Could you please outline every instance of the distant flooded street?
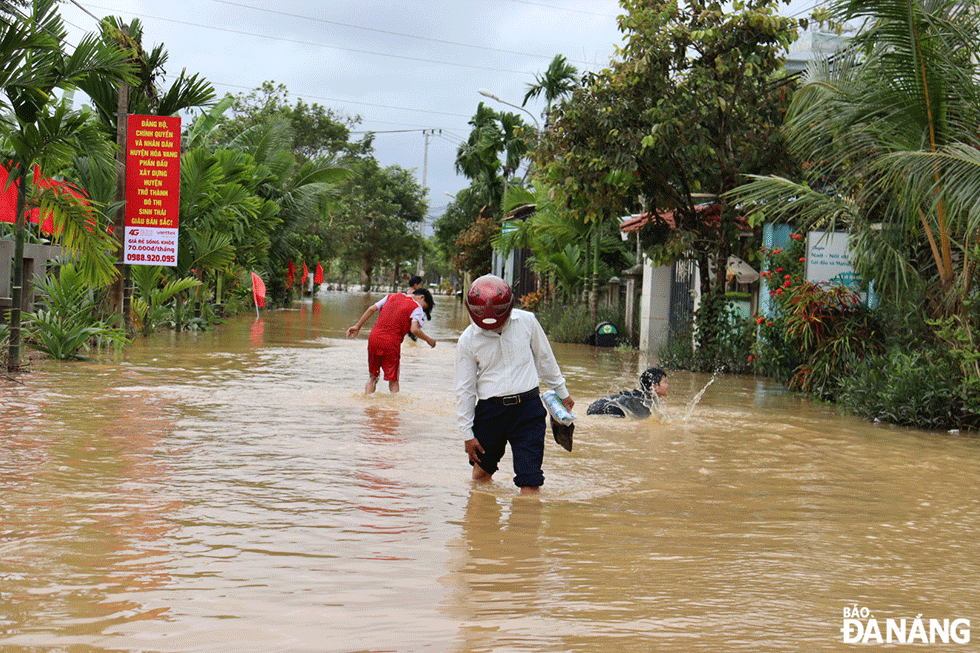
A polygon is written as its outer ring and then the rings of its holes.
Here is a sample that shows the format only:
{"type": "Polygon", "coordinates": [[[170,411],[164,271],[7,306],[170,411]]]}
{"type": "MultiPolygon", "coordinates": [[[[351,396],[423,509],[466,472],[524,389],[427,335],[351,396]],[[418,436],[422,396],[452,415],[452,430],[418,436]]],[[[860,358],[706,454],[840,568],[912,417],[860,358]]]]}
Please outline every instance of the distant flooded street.
{"type": "MultiPolygon", "coordinates": [[[[508,454],[492,486],[473,486],[455,422],[454,343],[469,317],[451,298],[439,297],[428,332],[439,344],[404,343],[400,394],[364,395],[368,323],[356,341],[343,333],[380,294],[326,293],[291,310],[239,316],[211,332],[155,335],[94,363],[43,362],[16,381],[0,380],[0,651],[261,653],[285,652],[801,652],[855,650],[842,633],[845,610],[868,608],[860,622],[894,620],[965,619],[980,627],[980,438],[874,425],[788,393],[766,380],[719,376],[693,404],[712,377],[670,370],[666,421],[638,421],[585,415],[589,402],[612,391],[633,388],[649,360],[636,353],[556,343],[555,350],[576,404],[575,450],[567,453],[548,438],[541,500],[516,496],[508,454]]],[[[935,643],[936,649],[976,650],[978,634],[969,645],[935,643]]]]}

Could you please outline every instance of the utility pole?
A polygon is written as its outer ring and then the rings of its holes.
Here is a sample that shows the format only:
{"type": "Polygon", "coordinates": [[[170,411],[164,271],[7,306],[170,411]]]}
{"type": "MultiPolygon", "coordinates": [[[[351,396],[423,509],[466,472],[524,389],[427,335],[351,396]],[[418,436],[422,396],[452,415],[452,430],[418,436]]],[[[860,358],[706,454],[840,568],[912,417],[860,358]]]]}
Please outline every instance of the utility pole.
{"type": "MultiPolygon", "coordinates": [[[[112,285],[110,296],[112,313],[122,312],[124,320],[124,324],[127,335],[132,334],[131,305],[131,288],[130,267],[124,263],[125,257],[124,245],[125,231],[125,206],[117,210],[113,220],[113,234],[119,246],[116,265],[119,275],[112,285]]],[[[116,116],[117,120],[116,187],[116,202],[124,202],[126,198],[126,150],[129,94],[130,88],[128,84],[122,83],[119,88],[116,116]]],[[[124,25],[122,29],[124,37],[128,36],[128,27],[124,25]]]]}
{"type": "MultiPolygon", "coordinates": [[[[428,156],[428,149],[430,140],[435,134],[437,130],[423,130],[424,142],[424,154],[422,184],[423,190],[428,195],[427,178],[428,156]]],[[[423,254],[420,252],[417,266],[416,275],[422,276],[423,272],[423,254]]],[[[419,234],[421,239],[425,239],[425,216],[423,216],[420,226],[419,234]]],[[[442,130],[438,130],[440,134],[442,130]]]]}

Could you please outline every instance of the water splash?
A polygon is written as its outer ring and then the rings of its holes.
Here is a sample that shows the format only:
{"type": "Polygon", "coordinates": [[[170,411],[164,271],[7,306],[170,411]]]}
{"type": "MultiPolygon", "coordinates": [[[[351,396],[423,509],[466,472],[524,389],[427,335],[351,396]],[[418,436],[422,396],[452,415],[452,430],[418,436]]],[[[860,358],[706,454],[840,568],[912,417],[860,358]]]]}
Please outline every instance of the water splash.
{"type": "Polygon", "coordinates": [[[683,420],[686,421],[691,417],[694,409],[697,405],[705,392],[710,385],[715,382],[717,376],[713,375],[711,379],[707,383],[694,397],[688,404],[686,408],[683,420]]]}

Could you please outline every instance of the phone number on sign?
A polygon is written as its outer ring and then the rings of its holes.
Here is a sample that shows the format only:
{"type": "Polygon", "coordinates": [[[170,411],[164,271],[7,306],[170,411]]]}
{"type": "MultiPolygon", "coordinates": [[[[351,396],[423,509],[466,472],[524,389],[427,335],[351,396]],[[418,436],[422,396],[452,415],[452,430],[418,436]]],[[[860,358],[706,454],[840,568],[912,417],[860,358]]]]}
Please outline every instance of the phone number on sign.
{"type": "Polygon", "coordinates": [[[141,254],[130,254],[127,259],[130,261],[160,262],[163,263],[171,263],[175,261],[174,255],[141,254]]]}

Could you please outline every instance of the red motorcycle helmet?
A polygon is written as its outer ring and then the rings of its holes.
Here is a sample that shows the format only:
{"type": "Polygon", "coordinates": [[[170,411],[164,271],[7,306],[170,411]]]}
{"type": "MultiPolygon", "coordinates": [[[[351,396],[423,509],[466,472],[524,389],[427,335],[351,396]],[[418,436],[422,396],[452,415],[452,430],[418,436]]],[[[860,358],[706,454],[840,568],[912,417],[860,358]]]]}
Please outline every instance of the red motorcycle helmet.
{"type": "Polygon", "coordinates": [[[473,321],[478,327],[488,330],[492,330],[502,327],[510,316],[514,303],[514,296],[509,286],[504,280],[497,276],[488,274],[476,279],[471,286],[466,299],[466,307],[473,321]]]}

